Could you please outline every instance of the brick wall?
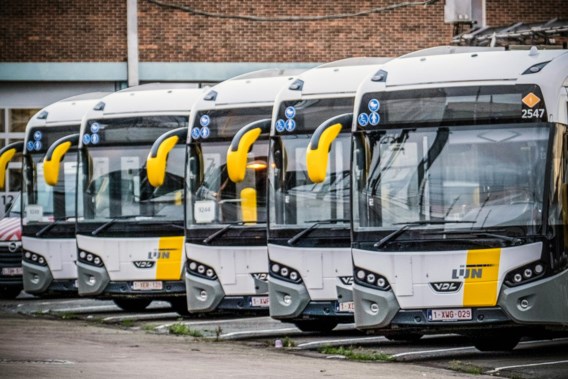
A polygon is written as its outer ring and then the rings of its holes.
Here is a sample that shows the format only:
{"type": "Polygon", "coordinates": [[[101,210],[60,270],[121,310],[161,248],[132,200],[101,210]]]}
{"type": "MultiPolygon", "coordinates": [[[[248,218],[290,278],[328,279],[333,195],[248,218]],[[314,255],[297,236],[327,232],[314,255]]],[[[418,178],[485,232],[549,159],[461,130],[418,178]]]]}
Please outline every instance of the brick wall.
{"type": "MultiPolygon", "coordinates": [[[[140,61],[177,62],[189,61],[234,62],[325,62],[352,56],[395,56],[418,49],[450,43],[453,26],[444,24],[443,10],[445,1],[441,0],[429,6],[405,7],[387,12],[334,20],[284,22],[225,19],[201,16],[179,10],[159,6],[144,0],[138,0],[140,61]]],[[[0,62],[12,62],[126,61],[126,0],[1,0],[0,5],[0,62]]],[[[160,0],[169,4],[190,6],[208,12],[228,14],[243,14],[272,17],[281,16],[307,16],[350,13],[399,3],[403,0],[329,0],[325,1],[293,0],[284,1],[268,0],[243,1],[229,0],[214,2],[203,0],[160,0]]],[[[487,23],[494,26],[510,24],[514,22],[535,22],[548,20],[555,17],[568,18],[568,8],[565,0],[543,0],[537,3],[521,0],[487,0],[487,23]]]]}

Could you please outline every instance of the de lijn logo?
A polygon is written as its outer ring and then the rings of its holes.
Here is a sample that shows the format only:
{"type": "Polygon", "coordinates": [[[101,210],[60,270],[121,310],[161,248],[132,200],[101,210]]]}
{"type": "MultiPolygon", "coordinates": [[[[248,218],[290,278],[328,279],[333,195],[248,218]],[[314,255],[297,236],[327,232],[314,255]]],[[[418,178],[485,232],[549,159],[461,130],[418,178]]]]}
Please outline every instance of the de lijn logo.
{"type": "Polygon", "coordinates": [[[282,119],[282,118],[277,120],[275,125],[276,131],[280,133],[286,131],[291,132],[295,130],[296,126],[295,115],[296,117],[296,110],[294,106],[289,106],[285,109],[284,113],[286,120],[282,119]]]}
{"type": "Polygon", "coordinates": [[[191,135],[192,139],[196,140],[200,138],[205,139],[209,137],[211,132],[209,127],[211,120],[209,116],[204,114],[199,119],[199,123],[201,127],[196,127],[192,128],[191,135]]]}
{"type": "Polygon", "coordinates": [[[358,123],[361,127],[365,127],[369,125],[375,126],[379,124],[381,120],[380,114],[378,113],[381,105],[378,99],[374,98],[368,101],[367,107],[370,113],[363,112],[359,114],[357,119],[358,123]]]}

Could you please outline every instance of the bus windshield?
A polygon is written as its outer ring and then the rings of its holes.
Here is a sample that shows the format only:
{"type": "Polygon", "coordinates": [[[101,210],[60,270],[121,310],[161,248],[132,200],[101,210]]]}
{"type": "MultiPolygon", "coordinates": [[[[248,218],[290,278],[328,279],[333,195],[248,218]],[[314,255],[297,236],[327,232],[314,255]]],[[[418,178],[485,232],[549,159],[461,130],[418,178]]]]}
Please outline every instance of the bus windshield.
{"type": "Polygon", "coordinates": [[[443,228],[461,228],[476,230],[497,227],[521,226],[526,231],[535,233],[542,222],[542,217],[547,149],[550,129],[542,124],[513,123],[470,126],[445,126],[408,129],[394,129],[356,133],[354,159],[354,194],[353,199],[355,231],[388,230],[396,229],[405,224],[423,221],[444,222],[443,228]]]}
{"type": "MultiPolygon", "coordinates": [[[[162,186],[155,188],[148,183],[145,165],[147,156],[153,143],[160,135],[169,130],[187,126],[188,117],[178,116],[152,116],[90,121],[86,129],[91,131],[90,138],[83,137],[84,147],[81,152],[79,169],[81,173],[79,193],[83,193],[83,198],[78,200],[85,221],[105,221],[109,219],[126,220],[151,220],[168,222],[183,220],[183,164],[168,164],[165,181],[162,186]]],[[[173,162],[184,162],[184,148],[180,146],[174,148],[168,156],[173,162]]]]}

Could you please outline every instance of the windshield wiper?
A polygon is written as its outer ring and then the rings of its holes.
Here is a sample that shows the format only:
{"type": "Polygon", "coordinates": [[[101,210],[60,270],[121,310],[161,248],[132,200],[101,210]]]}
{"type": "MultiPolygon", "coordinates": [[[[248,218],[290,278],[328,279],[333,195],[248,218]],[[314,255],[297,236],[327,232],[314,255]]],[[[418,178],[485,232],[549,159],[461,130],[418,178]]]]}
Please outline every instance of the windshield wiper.
{"type": "MultiPolygon", "coordinates": [[[[205,239],[204,238],[203,243],[207,245],[215,239],[223,234],[230,229],[235,226],[241,226],[247,224],[249,224],[249,222],[236,222],[234,223],[230,223],[215,232],[205,239]]],[[[261,224],[267,224],[264,222],[258,222],[254,225],[261,224]]]]}
{"type": "Polygon", "coordinates": [[[40,237],[44,234],[51,230],[55,226],[67,221],[68,220],[75,217],[66,217],[62,219],[59,219],[50,224],[47,225],[38,231],[35,235],[36,237],[40,237]]]}
{"type": "Polygon", "coordinates": [[[322,220],[306,221],[313,223],[312,225],[305,229],[301,231],[288,240],[287,243],[289,246],[293,246],[297,241],[309,233],[317,227],[317,226],[325,224],[331,224],[343,222],[350,222],[350,220],[348,219],[329,219],[327,220],[322,220]]]}
{"type": "Polygon", "coordinates": [[[374,248],[381,248],[390,242],[396,239],[406,231],[415,226],[428,225],[441,225],[451,223],[475,223],[475,221],[470,221],[448,220],[424,220],[422,221],[416,221],[407,223],[397,230],[386,236],[374,244],[374,248]]]}
{"type": "Polygon", "coordinates": [[[505,235],[486,232],[474,232],[475,235],[482,236],[492,238],[500,239],[509,242],[514,245],[516,245],[522,242],[521,238],[516,237],[512,237],[505,235]]]}
{"type": "MultiPolygon", "coordinates": [[[[93,231],[91,233],[92,236],[95,236],[116,222],[120,220],[130,219],[132,218],[141,217],[144,215],[137,214],[136,215],[132,215],[118,216],[114,217],[105,223],[103,224],[93,231]]],[[[156,216],[151,216],[154,217],[158,217],[156,216]]]]}

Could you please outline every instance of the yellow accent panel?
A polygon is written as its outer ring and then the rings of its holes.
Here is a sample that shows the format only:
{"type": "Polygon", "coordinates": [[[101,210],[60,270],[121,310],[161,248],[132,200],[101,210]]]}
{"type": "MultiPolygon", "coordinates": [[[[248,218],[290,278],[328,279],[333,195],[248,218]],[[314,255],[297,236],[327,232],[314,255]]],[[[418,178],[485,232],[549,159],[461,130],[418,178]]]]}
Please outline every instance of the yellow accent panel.
{"type": "Polygon", "coordinates": [[[315,183],[320,183],[325,180],[328,163],[329,151],[332,143],[338,135],[342,128],[342,124],[338,123],[332,125],[322,132],[317,149],[312,149],[310,144],[307,151],[306,158],[306,164],[308,175],[311,181],[315,183]]]}
{"type": "Polygon", "coordinates": [[[242,190],[240,194],[241,199],[241,203],[242,221],[246,223],[257,223],[257,191],[253,188],[248,187],[242,190]]]}
{"type": "Polygon", "coordinates": [[[64,156],[73,144],[69,141],[66,141],[55,147],[50,161],[46,157],[44,160],[44,179],[47,184],[51,186],[57,185],[60,168],[60,164],[64,156]]]}
{"type": "Polygon", "coordinates": [[[464,283],[463,307],[494,306],[497,304],[497,295],[499,269],[501,248],[494,249],[472,250],[468,251],[466,267],[469,271],[464,283]]]}
{"type": "Polygon", "coordinates": [[[16,152],[16,149],[10,149],[0,156],[0,189],[4,190],[5,186],[5,181],[7,166],[14,156],[16,152]]]}
{"type": "Polygon", "coordinates": [[[159,187],[164,183],[166,170],[167,160],[169,152],[175,147],[179,140],[179,136],[173,136],[166,139],[162,142],[158,148],[157,152],[156,157],[152,157],[150,153],[147,159],[147,174],[149,183],[154,187],[159,187]]]}
{"type": "Polygon", "coordinates": [[[162,237],[159,241],[159,258],[157,259],[156,276],[156,280],[181,280],[182,271],[184,238],[182,235],[178,237],[162,237]]]}
{"type": "Polygon", "coordinates": [[[230,147],[227,153],[227,167],[229,178],[235,183],[239,183],[244,180],[246,173],[247,156],[251,146],[255,143],[262,131],[261,128],[254,128],[244,134],[238,143],[238,147],[237,151],[232,151],[230,147]]]}

